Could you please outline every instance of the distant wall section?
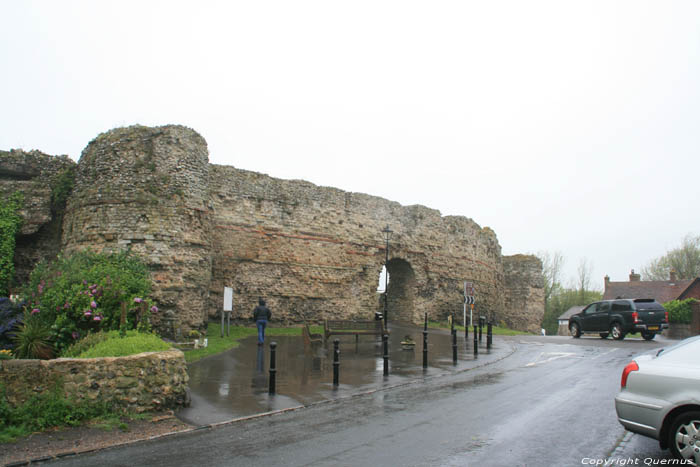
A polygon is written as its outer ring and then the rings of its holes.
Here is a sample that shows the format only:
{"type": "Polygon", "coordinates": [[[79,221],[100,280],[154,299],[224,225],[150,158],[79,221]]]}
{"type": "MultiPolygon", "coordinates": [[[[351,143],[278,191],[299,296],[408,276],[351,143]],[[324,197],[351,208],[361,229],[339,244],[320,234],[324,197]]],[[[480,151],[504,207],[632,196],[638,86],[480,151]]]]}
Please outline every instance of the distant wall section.
{"type": "Polygon", "coordinates": [[[14,260],[15,270],[15,283],[20,284],[26,282],[34,266],[41,260],[49,261],[55,258],[60,249],[60,244],[63,214],[74,176],[76,163],[66,156],[52,156],[36,151],[11,150],[13,151],[0,151],[0,198],[4,199],[16,191],[23,193],[23,207],[20,212],[23,222],[16,243],[14,260]]]}
{"type": "Polygon", "coordinates": [[[505,279],[505,307],[507,311],[503,317],[497,317],[513,329],[524,330],[539,334],[544,313],[544,283],[542,275],[542,264],[540,258],[530,255],[503,256],[503,267],[505,279]]]}

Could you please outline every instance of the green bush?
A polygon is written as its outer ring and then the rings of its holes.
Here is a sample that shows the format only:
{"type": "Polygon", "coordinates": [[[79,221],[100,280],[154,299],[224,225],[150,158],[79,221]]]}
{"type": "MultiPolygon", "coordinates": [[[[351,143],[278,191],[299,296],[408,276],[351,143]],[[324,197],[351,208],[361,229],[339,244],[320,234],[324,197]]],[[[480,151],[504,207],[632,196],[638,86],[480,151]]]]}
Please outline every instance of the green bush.
{"type": "Polygon", "coordinates": [[[143,333],[133,330],[126,332],[126,337],[122,337],[118,331],[112,331],[105,333],[107,338],[98,342],[94,345],[86,349],[77,356],[77,358],[115,357],[132,355],[144,352],[159,351],[169,350],[172,347],[154,334],[147,333],[143,333]]]}
{"type": "Polygon", "coordinates": [[[691,324],[692,318],[692,311],[691,304],[698,300],[691,298],[682,301],[676,300],[664,303],[664,308],[668,311],[670,323],[683,324],[691,324]]]}
{"type": "Polygon", "coordinates": [[[64,358],[77,358],[82,353],[101,342],[105,341],[110,337],[110,333],[100,331],[89,334],[76,342],[72,344],[61,352],[60,356],[64,358]]]}
{"type": "Polygon", "coordinates": [[[33,432],[44,430],[51,427],[60,426],[75,426],[89,419],[108,416],[113,410],[109,404],[102,402],[78,402],[66,399],[61,390],[61,384],[54,382],[52,390],[46,393],[34,395],[22,405],[13,408],[7,402],[4,388],[0,383],[0,442],[6,442],[11,441],[20,436],[25,436],[33,432]]]}
{"type": "MultiPolygon", "coordinates": [[[[133,329],[140,325],[146,328],[150,304],[146,299],[151,289],[149,273],[145,265],[140,259],[125,252],[108,254],[83,251],[67,256],[60,255],[52,264],[40,263],[31,274],[29,283],[25,288],[23,294],[28,303],[27,308],[33,311],[40,320],[50,326],[54,345],[59,352],[89,333],[98,331],[119,329],[121,325],[121,302],[129,304],[124,329],[133,329]],[[148,303],[144,317],[141,309],[141,302],[148,303]]],[[[154,305],[153,311],[158,311],[154,305]]]]}

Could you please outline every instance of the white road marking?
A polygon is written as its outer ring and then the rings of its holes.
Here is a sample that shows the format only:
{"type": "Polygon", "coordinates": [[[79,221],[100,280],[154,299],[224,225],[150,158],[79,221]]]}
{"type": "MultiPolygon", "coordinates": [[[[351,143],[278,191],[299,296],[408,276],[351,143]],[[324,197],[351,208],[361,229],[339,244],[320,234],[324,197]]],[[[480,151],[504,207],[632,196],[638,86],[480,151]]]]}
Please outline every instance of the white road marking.
{"type": "Polygon", "coordinates": [[[561,358],[572,357],[580,357],[578,354],[569,352],[542,352],[534,361],[529,363],[524,366],[531,367],[536,365],[550,362],[561,358]]]}
{"type": "Polygon", "coordinates": [[[602,356],[604,356],[616,351],[620,349],[616,348],[613,348],[605,352],[600,354],[594,357],[592,357],[592,359],[596,359],[602,356]]]}

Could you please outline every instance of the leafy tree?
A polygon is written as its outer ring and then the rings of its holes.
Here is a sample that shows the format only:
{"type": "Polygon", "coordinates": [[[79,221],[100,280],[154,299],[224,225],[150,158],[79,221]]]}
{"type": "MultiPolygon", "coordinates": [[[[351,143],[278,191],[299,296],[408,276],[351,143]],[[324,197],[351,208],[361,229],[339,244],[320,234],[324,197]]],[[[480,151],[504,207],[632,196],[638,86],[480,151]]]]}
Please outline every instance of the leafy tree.
{"type": "Polygon", "coordinates": [[[670,271],[675,270],[678,279],[692,279],[700,276],[700,236],[695,236],[688,234],[683,240],[680,246],[667,252],[664,256],[654,259],[641,270],[644,280],[668,280],[670,276],[670,271]]]}
{"type": "Polygon", "coordinates": [[[16,235],[19,231],[22,221],[19,211],[22,206],[23,196],[20,192],[16,192],[0,202],[0,296],[7,296],[14,276],[14,256],[16,241],[16,235]]]}
{"type": "Polygon", "coordinates": [[[551,253],[541,252],[537,254],[543,264],[543,277],[545,285],[545,312],[543,317],[542,326],[549,335],[556,334],[558,330],[558,317],[573,306],[586,305],[602,298],[602,292],[590,289],[591,265],[586,258],[581,260],[577,270],[577,280],[570,280],[570,287],[564,287],[561,282],[561,269],[565,261],[563,255],[559,252],[551,253]]]}
{"type": "Polygon", "coordinates": [[[537,254],[543,265],[543,274],[545,297],[545,308],[551,297],[557,293],[561,287],[560,278],[561,280],[561,270],[564,264],[564,258],[561,252],[558,251],[551,253],[544,251],[537,254]]]}

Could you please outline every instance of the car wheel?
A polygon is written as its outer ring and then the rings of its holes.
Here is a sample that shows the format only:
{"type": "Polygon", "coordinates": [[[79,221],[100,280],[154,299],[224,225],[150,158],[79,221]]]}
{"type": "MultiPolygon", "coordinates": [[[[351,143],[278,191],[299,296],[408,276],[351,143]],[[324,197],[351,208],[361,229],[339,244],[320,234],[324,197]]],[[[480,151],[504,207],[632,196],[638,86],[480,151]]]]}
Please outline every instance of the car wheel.
{"type": "Polygon", "coordinates": [[[575,338],[579,338],[581,336],[581,332],[580,327],[577,323],[572,323],[570,326],[570,331],[571,335],[575,338]]]}
{"type": "Polygon", "coordinates": [[[668,441],[668,445],[674,457],[678,459],[688,461],[688,465],[700,465],[700,411],[690,411],[681,414],[675,418],[670,426],[668,441]]]}
{"type": "Polygon", "coordinates": [[[623,340],[625,336],[624,332],[623,332],[621,324],[616,322],[611,325],[610,330],[610,335],[616,340],[623,340]]]}
{"type": "Polygon", "coordinates": [[[606,333],[599,333],[599,334],[602,339],[606,339],[608,337],[609,333],[605,332],[606,333]]]}
{"type": "Polygon", "coordinates": [[[653,340],[656,334],[657,333],[649,332],[642,332],[642,336],[645,340],[650,341],[648,340],[653,340]]]}

